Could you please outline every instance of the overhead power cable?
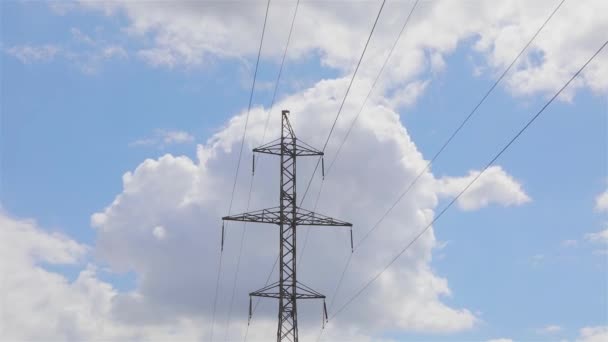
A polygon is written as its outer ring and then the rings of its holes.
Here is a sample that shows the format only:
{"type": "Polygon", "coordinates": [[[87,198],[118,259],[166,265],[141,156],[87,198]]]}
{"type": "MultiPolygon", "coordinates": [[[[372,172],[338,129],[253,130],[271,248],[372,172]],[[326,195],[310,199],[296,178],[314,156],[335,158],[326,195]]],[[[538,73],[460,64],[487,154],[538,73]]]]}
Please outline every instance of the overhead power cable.
{"type": "MultiPolygon", "coordinates": [[[[499,77],[486,92],[475,106],[443,144],[440,148],[427,163],[426,165],[409,184],[392,204],[376,222],[355,245],[355,251],[373,233],[398,204],[405,197],[418,181],[430,168],[436,160],[477,111],[480,107],[513,67],[555,14],[566,0],[562,0],[546,19],[499,77]]],[[[342,272],[330,303],[330,310],[343,281],[346,272],[352,260],[353,254],[351,254],[348,259],[346,264],[342,272]]]]}
{"type": "MultiPolygon", "coordinates": [[[[365,44],[362,52],[352,76],[336,116],[331,127],[327,138],[324,144],[322,151],[324,152],[330,139],[336,124],[341,114],[342,110],[351,88],[364,56],[376,27],[380,16],[387,0],[383,0],[380,7],[375,19],[369,35],[365,44]]],[[[312,182],[320,164],[322,158],[319,158],[316,164],[312,174],[307,185],[306,190],[300,202],[300,206],[302,205],[306,197],[312,182]]],[[[278,262],[278,256],[275,261],[274,265],[268,277],[267,285],[270,278],[275,269],[278,262]]],[[[259,298],[253,309],[254,313],[259,302],[259,298]]],[[[245,334],[245,341],[247,337],[247,333],[245,334]]],[[[294,14],[294,20],[295,18],[295,12],[294,14]]],[[[293,22],[292,27],[293,29],[293,22]]]]}
{"type": "MultiPolygon", "coordinates": [[[[240,146],[236,170],[230,199],[228,212],[231,213],[235,194],[236,188],[241,162],[245,139],[247,131],[249,118],[252,105],[260,58],[266,27],[270,2],[270,0],[268,0],[267,3],[263,25],[254,72],[252,84],[249,98],[247,114],[246,113],[245,123],[240,146]]],[[[218,269],[214,299],[211,330],[211,336],[210,341],[213,341],[215,320],[217,306],[217,302],[219,290],[219,285],[221,272],[223,253],[224,230],[222,227],[222,245],[220,251],[220,257],[218,269]]]]}
{"type": "Polygon", "coordinates": [[[457,196],[452,199],[427,226],[416,235],[389,263],[378,273],[367,282],[330,317],[330,321],[337,316],[358,297],[387,270],[393,264],[441,217],[484,173],[500,157],[537,119],[546,109],[570,84],[608,44],[608,39],[600,47],[556,93],[542,107],[536,114],[531,117],[528,121],[486,165],[480,173],[460,191],[457,196]]]}
{"type": "MultiPolygon", "coordinates": [[[[297,0],[292,18],[289,32],[280,65],[269,109],[266,119],[261,143],[264,143],[271,114],[275,103],[279,85],[283,70],[294,27],[295,21],[298,11],[300,0],[297,0]]],[[[249,204],[252,192],[254,173],[252,172],[248,197],[247,212],[249,209],[249,204]]],[[[247,339],[250,324],[248,324],[246,330],[244,341],[248,340],[247,339]]],[[[256,302],[252,314],[259,304],[260,298],[256,298],[256,302]]],[[[272,274],[272,271],[268,277],[264,286],[268,285],[272,274]]],[[[237,266],[237,276],[238,274],[238,266],[240,263],[240,251],[237,266]]],[[[254,156],[255,159],[254,164],[261,155],[254,156]]],[[[278,257],[273,266],[273,271],[278,261],[278,257]]],[[[236,286],[236,284],[233,287],[233,298],[236,286]]],[[[241,245],[243,245],[244,236],[242,236],[241,245]]],[[[244,222],[244,227],[247,225],[244,222]]]]}
{"type": "MultiPolygon", "coordinates": [[[[354,119],[353,119],[345,136],[339,146],[336,153],[325,172],[325,176],[327,176],[331,170],[335,162],[359,117],[367,103],[380,78],[403,34],[420,0],[416,0],[409,12],[404,22],[383,63],[374,81],[354,119]]],[[[305,236],[302,249],[300,256],[299,263],[302,262],[305,250],[308,242],[311,229],[312,228],[308,227],[305,236]]],[[[315,212],[320,198],[325,181],[325,179],[323,179],[320,184],[313,208],[315,212]]]]}
{"type": "MultiPolygon", "coordinates": [[[[383,0],[379,10],[377,14],[373,25],[362,52],[352,76],[335,118],[330,129],[329,133],[323,146],[322,151],[324,152],[332,135],[343,108],[352,86],[371,39],[381,14],[387,0],[383,0]]],[[[310,178],[303,196],[301,200],[300,205],[304,202],[312,182],[320,164],[322,158],[318,158],[316,165],[310,178]]]]}

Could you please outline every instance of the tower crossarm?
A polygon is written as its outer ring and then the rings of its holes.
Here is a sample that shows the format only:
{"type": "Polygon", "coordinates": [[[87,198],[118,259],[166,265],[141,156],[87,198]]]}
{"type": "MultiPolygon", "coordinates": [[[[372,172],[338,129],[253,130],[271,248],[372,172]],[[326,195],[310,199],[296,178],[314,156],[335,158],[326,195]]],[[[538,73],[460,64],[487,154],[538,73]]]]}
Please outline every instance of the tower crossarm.
{"type": "MultiPolygon", "coordinates": [[[[297,290],[295,295],[297,299],[325,299],[326,296],[301,283],[302,282],[296,281],[296,288],[297,290]]],[[[279,282],[275,282],[249,294],[251,296],[256,297],[277,298],[281,297],[279,286],[279,282]]],[[[284,294],[284,296],[288,296],[291,294],[284,294]]]]}
{"type": "Polygon", "coordinates": [[[259,153],[277,155],[295,153],[295,156],[323,156],[324,153],[312,147],[299,139],[294,138],[295,143],[290,141],[285,144],[288,148],[287,151],[283,151],[280,139],[277,139],[254,149],[253,150],[254,153],[259,153]]]}
{"type": "Polygon", "coordinates": [[[247,222],[260,223],[279,224],[281,223],[280,214],[280,207],[274,207],[272,208],[264,209],[255,211],[222,217],[222,220],[227,221],[234,221],[247,222]]]}
{"type": "Polygon", "coordinates": [[[296,221],[297,225],[310,226],[335,226],[352,227],[352,224],[347,222],[336,219],[317,213],[301,208],[297,208],[296,215],[296,221]]]}

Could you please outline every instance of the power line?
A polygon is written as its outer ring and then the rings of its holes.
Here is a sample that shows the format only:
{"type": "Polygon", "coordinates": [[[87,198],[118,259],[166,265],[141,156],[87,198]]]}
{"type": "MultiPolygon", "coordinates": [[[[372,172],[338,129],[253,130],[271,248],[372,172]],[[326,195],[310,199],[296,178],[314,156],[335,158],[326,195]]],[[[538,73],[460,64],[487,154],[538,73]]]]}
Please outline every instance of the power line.
{"type": "Polygon", "coordinates": [[[551,98],[515,135],[486,165],[480,173],[470,182],[469,182],[461,192],[449,202],[447,206],[420,232],[377,274],[370,280],[359,290],[338,310],[329,318],[332,319],[338,315],[351,303],[359,296],[374,282],[404,253],[453,205],[479,178],[523,133],[568,86],[587,66],[608,44],[608,39],[586,62],[551,98]]]}
{"type": "MultiPolygon", "coordinates": [[[[282,74],[287,53],[291,39],[299,6],[300,0],[297,0],[292,18],[287,40],[276,80],[270,107],[266,119],[261,144],[265,141],[267,130],[269,123],[270,115],[274,107],[280,81],[282,74]]],[[[241,251],[239,251],[239,256],[237,262],[237,269],[233,286],[231,303],[229,313],[232,311],[232,303],[234,298],[236,286],[236,281],[238,274],[241,256],[242,247],[244,243],[245,231],[243,231],[241,238],[241,251]]],[[[254,172],[252,172],[247,204],[247,212],[249,209],[249,205],[252,193],[254,176],[254,172]]],[[[248,323],[244,339],[246,341],[249,329],[249,325],[248,323]]],[[[256,297],[257,301],[253,310],[255,311],[259,303],[260,299],[256,297]]],[[[265,286],[269,283],[272,272],[268,276],[265,286]]],[[[278,256],[273,266],[273,272],[278,260],[278,256]]],[[[254,164],[261,155],[254,158],[254,164]]],[[[230,317],[228,320],[228,327],[230,324],[230,317]]],[[[246,221],[243,226],[244,228],[246,225],[246,221]]]]}
{"type": "MultiPolygon", "coordinates": [[[[356,67],[351,78],[339,108],[324,145],[322,151],[324,152],[330,139],[343,108],[358,71],[364,56],[377,24],[385,4],[387,0],[383,0],[368,37],[356,67]]],[[[312,182],[321,162],[321,158],[318,158],[316,164],[305,191],[300,202],[300,206],[304,203],[312,182]]],[[[275,269],[278,262],[278,256],[274,262],[267,279],[266,286],[270,280],[270,278],[275,269]]],[[[247,334],[250,330],[248,325],[245,335],[245,342],[247,339],[247,334]]],[[[259,298],[253,309],[253,313],[259,304],[259,298]]],[[[307,233],[306,240],[309,238],[307,233]]],[[[292,23],[292,29],[293,27],[293,21],[292,23]]],[[[294,18],[295,20],[295,13],[294,18]]]]}
{"type": "MultiPolygon", "coordinates": [[[[281,170],[280,179],[279,206],[240,214],[222,217],[222,220],[274,224],[279,226],[280,279],[276,283],[250,293],[250,316],[251,314],[251,297],[257,297],[274,298],[279,300],[279,307],[277,339],[281,341],[298,341],[297,301],[305,299],[325,299],[324,295],[308,287],[297,280],[296,263],[296,230],[299,225],[309,225],[329,227],[352,227],[352,224],[297,207],[296,196],[297,192],[296,161],[297,157],[305,157],[322,156],[323,152],[315,149],[297,138],[289,120],[289,110],[283,110],[281,124],[281,138],[253,149],[254,152],[280,156],[281,170]]],[[[324,309],[324,318],[328,317],[324,309]]]]}
{"type": "Polygon", "coordinates": [[[276,81],[271,102],[270,109],[267,115],[262,140],[264,140],[266,135],[270,117],[270,115],[274,106],[278,88],[279,84],[282,74],[287,53],[288,49],[291,39],[294,27],[296,17],[298,12],[300,0],[297,0],[292,18],[287,40],[283,54],[276,81]]]}
{"type": "MultiPolygon", "coordinates": [[[[269,123],[270,115],[274,107],[280,79],[281,77],[288,49],[291,38],[300,0],[298,0],[296,4],[290,27],[286,44],[277,76],[271,102],[265,123],[261,143],[265,141],[267,130],[269,123]]],[[[231,320],[231,316],[236,287],[240,266],[240,262],[246,233],[245,231],[247,223],[243,223],[243,231],[241,235],[239,254],[238,254],[236,270],[230,303],[225,338],[226,341],[227,338],[231,320]]],[[[250,207],[250,203],[252,192],[255,172],[252,172],[247,202],[247,207],[246,211],[248,211],[250,207]]],[[[254,164],[260,156],[254,156],[254,164]]],[[[256,307],[260,299],[257,298],[256,307]]],[[[246,337],[248,332],[248,328],[247,326],[246,337]]]]}
{"type": "MultiPolygon", "coordinates": [[[[336,124],[338,120],[355,78],[365,54],[374,31],[377,25],[380,16],[386,2],[386,0],[383,0],[379,10],[373,24],[372,28],[368,37],[361,55],[358,61],[340,106],[337,114],[331,127],[327,138],[324,144],[322,151],[324,152],[330,139],[336,124]]],[[[318,158],[316,165],[310,178],[303,196],[299,204],[302,205],[306,197],[310,187],[313,179],[318,169],[321,159],[322,158],[318,158]]],[[[277,258],[267,280],[267,285],[271,275],[273,273],[279,259],[277,258]]],[[[257,306],[259,300],[255,304],[253,311],[254,313],[257,306]]],[[[247,333],[246,332],[245,341],[247,337],[247,333]]],[[[294,14],[294,20],[295,18],[295,12],[294,14]]],[[[293,21],[292,23],[292,29],[293,27],[293,21]]],[[[248,327],[247,330],[248,333],[248,327]]]]}
{"type": "MultiPolygon", "coordinates": [[[[264,287],[266,287],[270,282],[270,280],[278,262],[279,258],[276,258],[269,274],[266,280],[264,287]]],[[[259,304],[260,300],[259,298],[258,298],[252,310],[252,315],[251,320],[253,320],[253,315],[255,312],[259,304]]],[[[247,340],[250,325],[251,321],[247,326],[245,335],[244,340],[244,342],[248,341],[247,340]]]]}
{"type": "MultiPolygon", "coordinates": [[[[402,36],[407,26],[410,21],[411,17],[420,0],[416,0],[406,18],[402,26],[398,35],[390,49],[375,79],[360,108],[352,122],[346,134],[338,148],[337,151],[325,172],[325,176],[327,176],[341,151],[353,128],[363,110],[366,105],[382,74],[402,36]]],[[[301,263],[309,238],[311,228],[308,228],[306,232],[301,253],[299,262],[301,263]]],[[[314,209],[312,210],[316,210],[324,184],[324,178],[320,185],[315,202],[314,209]]],[[[333,303],[333,296],[331,301],[333,303]]]]}
{"type": "MultiPolygon", "coordinates": [[[[397,205],[413,187],[422,176],[431,166],[460,131],[477,111],[484,102],[515,64],[558,10],[566,0],[562,0],[543,23],[510,64],[482,97],[476,105],[434,155],[431,159],[393,203],[388,209],[364,236],[359,240],[355,246],[355,250],[376,230],[383,221],[392,211],[397,205]]],[[[342,272],[330,304],[330,310],[337,293],[341,287],[346,271],[350,265],[352,258],[352,253],[348,259],[346,264],[342,272]]]]}
{"type": "Polygon", "coordinates": [[[331,169],[342,149],[360,115],[361,114],[378,82],[385,68],[401,38],[420,0],[416,0],[411,9],[399,33],[381,67],[364,101],[352,122],[346,134],[338,148],[334,157],[330,163],[327,169],[325,174],[327,175],[331,169]]]}
{"type": "MultiPolygon", "coordinates": [[[[231,323],[231,318],[233,306],[236,290],[236,286],[238,279],[243,248],[245,240],[246,232],[246,221],[243,225],[242,231],[240,239],[240,243],[235,274],[232,287],[232,292],[230,301],[228,314],[226,327],[224,337],[224,341],[228,341],[228,336],[229,330],[231,323]]],[[[249,193],[247,201],[247,207],[246,211],[248,211],[250,206],[251,197],[253,186],[254,175],[253,172],[250,180],[249,193]]]]}
{"type": "MultiPolygon", "coordinates": [[[[359,59],[350,81],[345,94],[343,98],[337,114],[333,122],[327,138],[322,149],[323,153],[326,148],[340,116],[344,105],[349,93],[364,56],[377,24],[385,4],[387,0],[383,0],[374,22],[372,28],[368,37],[361,55],[359,59]]],[[[305,199],[311,185],[313,179],[318,169],[321,159],[319,158],[312,173],[301,201],[301,205],[305,199]]]]}
{"type": "MultiPolygon", "coordinates": [[[[263,25],[263,29],[261,35],[255,67],[251,90],[248,105],[243,134],[242,136],[237,165],[231,195],[228,212],[231,213],[240,167],[246,134],[248,126],[249,117],[252,104],[254,91],[256,82],[259,64],[268,15],[270,0],[268,0],[267,3],[263,25]]],[[[224,230],[222,227],[222,243],[220,253],[220,258],[216,283],[216,288],[214,296],[214,302],[212,318],[211,333],[211,341],[213,341],[215,320],[217,305],[217,301],[219,290],[219,284],[221,271],[223,250],[224,230]]]]}

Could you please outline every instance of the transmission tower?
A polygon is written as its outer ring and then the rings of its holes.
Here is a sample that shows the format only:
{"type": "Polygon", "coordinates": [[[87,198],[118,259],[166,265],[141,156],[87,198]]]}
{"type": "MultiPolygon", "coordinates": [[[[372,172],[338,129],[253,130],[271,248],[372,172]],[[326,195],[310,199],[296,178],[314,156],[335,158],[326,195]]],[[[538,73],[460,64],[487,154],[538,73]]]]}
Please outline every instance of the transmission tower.
{"type": "MultiPolygon", "coordinates": [[[[297,299],[323,299],[323,321],[327,321],[327,312],[325,304],[325,296],[298,281],[296,270],[296,246],[297,226],[339,226],[351,228],[351,249],[352,247],[352,224],[329,217],[298,207],[296,200],[296,157],[311,156],[323,156],[323,152],[315,149],[309,145],[297,139],[288,117],[290,111],[282,110],[282,128],[281,137],[271,142],[254,149],[253,170],[255,170],[255,153],[271,154],[280,156],[280,201],[279,206],[230,216],[222,217],[222,221],[233,221],[275,224],[279,226],[280,242],[279,254],[280,268],[279,280],[256,291],[250,293],[249,318],[251,320],[251,297],[258,297],[277,298],[279,302],[277,341],[298,342],[297,305],[297,299]]],[[[224,226],[222,226],[222,243],[223,245],[224,226]]]]}

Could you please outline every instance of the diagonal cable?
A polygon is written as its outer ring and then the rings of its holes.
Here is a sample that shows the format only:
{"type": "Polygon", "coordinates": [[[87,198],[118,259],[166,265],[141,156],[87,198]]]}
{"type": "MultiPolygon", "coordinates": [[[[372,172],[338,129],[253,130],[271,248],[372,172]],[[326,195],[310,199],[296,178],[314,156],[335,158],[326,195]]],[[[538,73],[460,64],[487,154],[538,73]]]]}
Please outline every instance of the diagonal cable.
{"type": "MultiPolygon", "coordinates": [[[[325,176],[327,176],[332,168],[332,167],[335,162],[358,119],[366,105],[382,74],[397,46],[420,0],[416,0],[413,5],[404,22],[397,37],[393,43],[388,54],[385,59],[376,77],[359,110],[350,125],[345,136],[339,146],[336,153],[325,172],[325,176]]],[[[301,263],[309,238],[311,228],[309,227],[306,232],[300,257],[299,263],[301,263]]],[[[323,188],[325,179],[322,179],[315,202],[313,211],[317,211],[316,210],[323,188]]]]}
{"type": "MultiPolygon", "coordinates": [[[[334,120],[327,138],[324,144],[322,151],[325,150],[330,139],[336,124],[341,114],[342,110],[358,71],[367,49],[372,36],[374,32],[383,9],[386,2],[386,0],[383,0],[374,22],[372,28],[368,37],[361,55],[359,59],[350,81],[345,94],[343,98],[337,114],[334,120]]],[[[307,186],[304,194],[299,204],[302,205],[306,197],[312,182],[320,164],[321,158],[319,158],[316,164],[307,186]]],[[[272,267],[271,274],[274,272],[275,267],[272,267]]],[[[277,261],[275,261],[275,266],[277,265],[277,261]]],[[[256,305],[257,308],[257,302],[256,305]]]]}
{"type": "MultiPolygon", "coordinates": [[[[273,110],[283,70],[294,27],[295,21],[298,11],[300,0],[297,0],[295,8],[292,18],[290,28],[287,39],[281,62],[277,76],[269,110],[266,119],[262,139],[262,143],[264,143],[269,124],[270,116],[273,110]]],[[[237,272],[235,276],[235,281],[233,285],[233,291],[229,313],[231,312],[236,285],[241,256],[241,252],[239,252],[239,256],[237,260],[237,272]]],[[[254,177],[254,173],[252,173],[247,203],[247,212],[249,209],[249,205],[251,197],[254,177]]],[[[245,231],[243,231],[241,238],[241,250],[245,236],[245,231]]],[[[246,341],[249,329],[249,325],[248,323],[244,339],[246,341]]],[[[272,272],[271,273],[266,281],[265,287],[269,283],[272,272]]],[[[253,311],[258,305],[260,299],[258,297],[253,311]]],[[[258,154],[257,159],[254,155],[256,161],[262,156],[258,154]]],[[[278,257],[273,266],[273,271],[276,264],[278,257]]],[[[230,317],[228,320],[228,328],[230,324],[230,317]]],[[[245,222],[243,227],[247,226],[245,222]]]]}
{"type": "MultiPolygon", "coordinates": [[[[332,135],[345,103],[357,74],[358,71],[367,49],[383,9],[386,2],[386,0],[383,0],[379,10],[376,17],[373,25],[362,52],[352,76],[340,106],[337,114],[333,122],[330,130],[326,140],[322,149],[322,152],[324,152],[332,135]]],[[[301,206],[306,197],[309,190],[312,182],[320,164],[321,158],[318,158],[317,162],[308,183],[300,204],[301,206]]]]}
{"type": "Polygon", "coordinates": [[[458,193],[458,195],[451,200],[428,225],[415,236],[380,272],[373,277],[362,287],[343,305],[329,318],[332,319],[338,315],[351,303],[358,297],[387,270],[437,221],[481,176],[493,164],[537,119],[546,109],[570,84],[587,66],[608,44],[608,39],[600,47],[578,70],[550,99],[536,114],[531,117],[528,121],[503,147],[485,166],[481,172],[458,193]]]}
{"type": "MultiPolygon", "coordinates": [[[[270,1],[268,0],[267,3],[263,25],[257,57],[256,61],[254,74],[249,98],[248,107],[239,153],[237,165],[234,180],[228,212],[231,213],[232,209],[241,162],[245,139],[247,131],[250,112],[252,104],[259,64],[266,26],[270,1]]],[[[223,248],[220,252],[220,260],[218,269],[214,299],[211,329],[211,336],[210,340],[213,341],[215,320],[217,307],[217,303],[222,262],[223,248]]]]}
{"type": "MultiPolygon", "coordinates": [[[[431,166],[460,131],[473,116],[485,101],[516,63],[558,10],[566,0],[562,0],[543,23],[500,76],[486,92],[476,105],[460,124],[426,165],[398,197],[366,234],[359,240],[355,246],[355,250],[376,230],[383,221],[392,211],[397,205],[409,192],[422,176],[431,166]]],[[[334,292],[330,306],[330,311],[336,295],[340,288],[347,270],[351,262],[353,254],[351,254],[348,259],[339,279],[338,284],[334,292]]]]}

